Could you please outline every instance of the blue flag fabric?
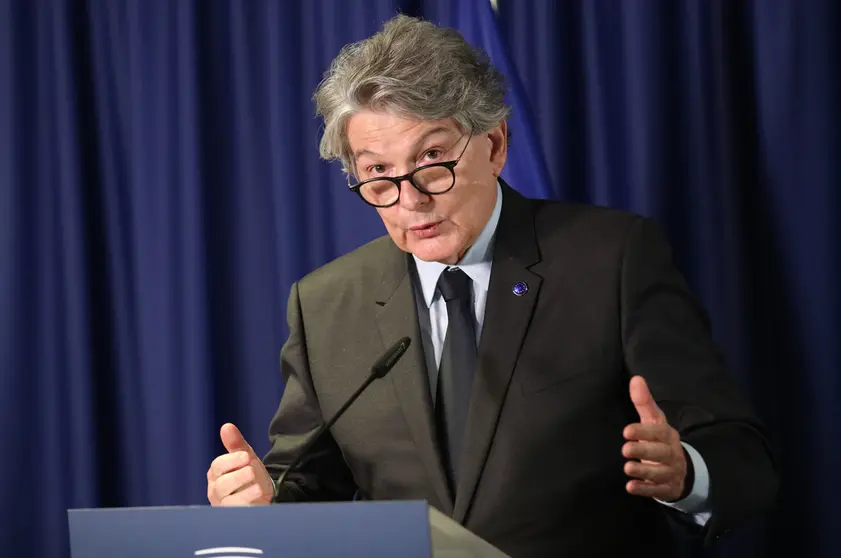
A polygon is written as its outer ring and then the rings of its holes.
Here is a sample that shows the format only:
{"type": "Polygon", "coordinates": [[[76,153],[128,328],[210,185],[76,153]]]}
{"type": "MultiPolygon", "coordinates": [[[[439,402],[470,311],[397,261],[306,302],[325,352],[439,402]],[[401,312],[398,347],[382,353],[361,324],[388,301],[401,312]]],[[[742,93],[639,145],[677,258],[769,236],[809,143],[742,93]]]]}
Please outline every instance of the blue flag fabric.
{"type": "Polygon", "coordinates": [[[521,193],[529,197],[540,198],[553,198],[553,189],[533,123],[534,116],[520,80],[505,49],[492,7],[488,0],[459,0],[453,4],[452,11],[453,19],[452,24],[473,46],[484,50],[492,62],[507,78],[509,89],[506,101],[513,110],[508,122],[509,131],[511,136],[508,151],[508,159],[501,177],[521,193]]]}

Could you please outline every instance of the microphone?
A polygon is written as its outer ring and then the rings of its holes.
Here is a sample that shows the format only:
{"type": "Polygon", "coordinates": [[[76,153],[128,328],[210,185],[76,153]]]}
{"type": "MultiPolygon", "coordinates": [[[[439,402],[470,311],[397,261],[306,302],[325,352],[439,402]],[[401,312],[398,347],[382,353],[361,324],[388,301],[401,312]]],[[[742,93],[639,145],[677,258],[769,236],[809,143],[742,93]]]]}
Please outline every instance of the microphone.
{"type": "Polygon", "coordinates": [[[275,483],[274,500],[277,496],[280,488],[288,473],[299,465],[312,447],[335,423],[373,381],[384,377],[396,364],[405,353],[411,342],[410,337],[403,337],[383,354],[373,365],[367,378],[334,415],[330,420],[323,424],[303,447],[298,456],[284,471],[275,483]]]}

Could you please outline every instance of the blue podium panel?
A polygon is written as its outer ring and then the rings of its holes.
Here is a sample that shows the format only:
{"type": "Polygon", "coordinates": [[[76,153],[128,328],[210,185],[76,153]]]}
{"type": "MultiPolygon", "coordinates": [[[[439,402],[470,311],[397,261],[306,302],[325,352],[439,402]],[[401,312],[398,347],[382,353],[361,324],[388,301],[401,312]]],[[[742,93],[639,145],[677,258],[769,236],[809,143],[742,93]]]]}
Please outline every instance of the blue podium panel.
{"type": "Polygon", "coordinates": [[[429,558],[432,554],[428,507],[425,501],[395,501],[391,502],[326,503],[283,504],[268,506],[217,508],[206,506],[92,509],[68,510],[71,558],[269,558],[317,558],[321,557],[374,558],[380,557],[429,558]]]}

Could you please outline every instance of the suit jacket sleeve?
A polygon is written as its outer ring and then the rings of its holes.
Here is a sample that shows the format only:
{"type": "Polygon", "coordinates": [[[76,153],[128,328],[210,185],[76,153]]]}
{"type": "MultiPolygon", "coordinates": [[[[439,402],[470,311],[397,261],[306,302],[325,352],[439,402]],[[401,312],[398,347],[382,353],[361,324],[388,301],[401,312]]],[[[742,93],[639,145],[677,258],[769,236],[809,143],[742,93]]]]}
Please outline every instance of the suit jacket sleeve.
{"type": "MultiPolygon", "coordinates": [[[[775,498],[778,482],[775,462],[761,424],[731,377],[725,370],[720,353],[712,338],[708,317],[672,263],[670,247],[657,227],[649,219],[639,218],[632,227],[627,239],[622,263],[621,286],[622,337],[627,368],[632,375],[642,375],[646,380],[656,401],[685,441],[698,451],[707,465],[710,482],[708,508],[713,516],[700,533],[707,543],[767,511],[775,498]]],[[[686,520],[687,529],[694,527],[686,520]]],[[[681,512],[673,512],[678,519],[681,512]]]]}
{"type": "MultiPolygon", "coordinates": [[[[278,409],[270,424],[269,433],[271,448],[263,461],[271,476],[276,479],[298,455],[302,447],[324,421],[310,374],[309,361],[298,286],[297,282],[292,287],[288,303],[287,316],[289,336],[281,351],[280,364],[285,387],[278,409]]],[[[288,474],[282,487],[278,487],[277,502],[292,501],[339,501],[352,499],[356,489],[351,473],[344,460],[340,450],[328,431],[317,444],[313,446],[299,466],[288,474]]]]}

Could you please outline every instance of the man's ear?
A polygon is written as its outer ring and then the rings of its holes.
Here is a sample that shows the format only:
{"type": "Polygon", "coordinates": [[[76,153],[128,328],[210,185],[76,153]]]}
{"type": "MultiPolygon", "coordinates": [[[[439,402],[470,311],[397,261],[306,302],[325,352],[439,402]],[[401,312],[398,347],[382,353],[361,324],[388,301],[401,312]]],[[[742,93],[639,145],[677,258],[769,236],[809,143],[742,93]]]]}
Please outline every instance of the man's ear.
{"type": "Polygon", "coordinates": [[[489,140],[491,145],[490,158],[494,176],[499,177],[506,162],[507,158],[507,122],[503,119],[498,125],[487,134],[489,140]]]}

